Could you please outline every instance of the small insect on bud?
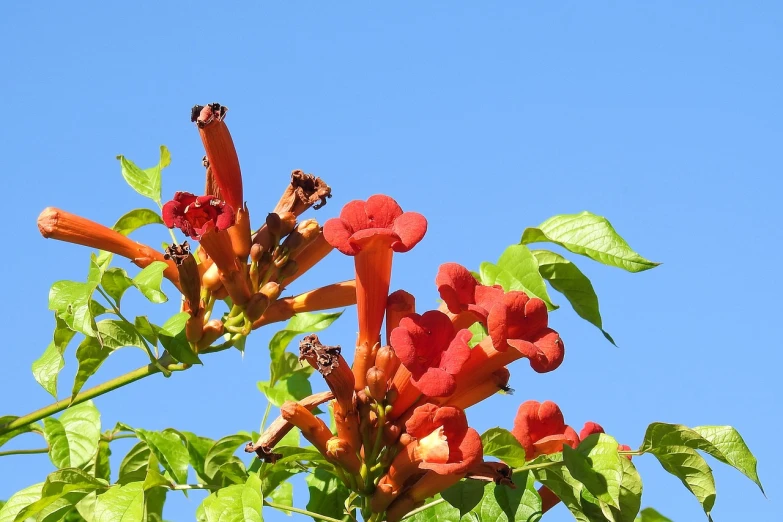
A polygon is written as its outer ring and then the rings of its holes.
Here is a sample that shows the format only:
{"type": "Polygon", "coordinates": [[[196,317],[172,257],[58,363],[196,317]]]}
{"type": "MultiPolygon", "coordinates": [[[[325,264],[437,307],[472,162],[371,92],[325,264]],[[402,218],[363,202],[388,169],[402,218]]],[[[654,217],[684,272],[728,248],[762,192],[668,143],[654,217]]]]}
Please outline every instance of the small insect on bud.
{"type": "Polygon", "coordinates": [[[381,369],[377,367],[373,367],[368,370],[366,375],[367,389],[371,397],[377,401],[380,402],[384,400],[386,394],[387,384],[387,377],[385,372],[381,369]]]}

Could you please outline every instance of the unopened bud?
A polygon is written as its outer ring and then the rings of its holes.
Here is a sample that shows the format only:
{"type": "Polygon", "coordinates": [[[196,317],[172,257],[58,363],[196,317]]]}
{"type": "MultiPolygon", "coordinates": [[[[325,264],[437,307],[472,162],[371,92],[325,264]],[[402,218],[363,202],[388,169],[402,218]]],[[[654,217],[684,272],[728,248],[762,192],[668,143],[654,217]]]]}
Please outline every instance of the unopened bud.
{"type": "Polygon", "coordinates": [[[299,251],[305,247],[316,238],[320,231],[320,226],[316,220],[312,219],[308,219],[298,224],[295,229],[291,232],[285,240],[282,245],[288,249],[290,259],[294,257],[299,251]]]}
{"type": "Polygon", "coordinates": [[[265,295],[271,301],[275,301],[280,295],[281,291],[281,287],[278,283],[274,282],[269,282],[260,288],[259,292],[265,295]]]}
{"type": "Polygon", "coordinates": [[[278,280],[282,281],[289,277],[293,275],[297,272],[298,266],[297,262],[293,260],[288,260],[287,263],[280,268],[279,273],[278,280]]]}
{"type": "Polygon", "coordinates": [[[338,437],[333,437],[327,441],[326,446],[327,451],[327,455],[335,459],[340,459],[342,455],[346,454],[353,451],[351,447],[347,442],[343,440],[338,437]]]}
{"type": "Polygon", "coordinates": [[[264,252],[264,248],[260,244],[254,243],[251,247],[250,253],[250,257],[253,262],[258,263],[261,259],[264,252]]]}
{"type": "Polygon", "coordinates": [[[207,269],[204,273],[202,277],[202,285],[210,291],[214,292],[223,285],[220,280],[219,271],[217,265],[213,263],[207,269]]]}
{"type": "Polygon", "coordinates": [[[202,308],[199,313],[188,318],[186,322],[185,329],[186,339],[192,343],[196,343],[203,337],[203,327],[204,311],[202,308]]]}
{"type": "Polygon", "coordinates": [[[203,328],[203,333],[201,338],[196,345],[198,352],[210,346],[215,341],[223,335],[224,331],[223,323],[218,319],[212,319],[205,324],[203,328]]]}
{"type": "Polygon", "coordinates": [[[387,391],[386,396],[386,402],[389,403],[394,403],[399,395],[399,393],[396,387],[393,387],[387,391]]]}
{"type": "Polygon", "coordinates": [[[367,390],[372,398],[379,402],[384,400],[387,387],[387,377],[385,372],[381,369],[377,367],[373,367],[368,370],[366,375],[367,383],[367,390]]]}
{"type": "Polygon", "coordinates": [[[259,292],[251,296],[245,306],[245,315],[250,321],[254,321],[261,317],[268,307],[270,302],[269,298],[263,293],[259,292]]]}
{"type": "Polygon", "coordinates": [[[290,212],[274,213],[275,212],[268,214],[266,222],[270,232],[274,237],[281,238],[286,236],[292,232],[296,225],[296,215],[290,212]]]}
{"type": "Polygon", "coordinates": [[[221,286],[216,290],[212,292],[213,297],[218,300],[223,300],[227,298],[228,296],[228,292],[226,288],[221,284],[221,286]]]}
{"type": "Polygon", "coordinates": [[[268,226],[264,225],[257,231],[253,237],[253,243],[259,245],[262,249],[264,251],[268,250],[273,247],[272,235],[270,231],[268,226]]]}
{"type": "Polygon", "coordinates": [[[234,226],[230,227],[228,230],[235,256],[241,259],[246,260],[250,252],[251,246],[251,231],[249,214],[245,206],[237,210],[236,215],[236,220],[234,226]]]}
{"type": "Polygon", "coordinates": [[[391,346],[382,346],[377,350],[375,361],[375,366],[384,371],[388,379],[389,378],[393,377],[400,364],[399,359],[391,346]]]}
{"type": "Polygon", "coordinates": [[[399,440],[401,445],[406,446],[412,442],[413,438],[407,433],[403,433],[402,435],[401,433],[399,440]]]}
{"type": "Polygon", "coordinates": [[[385,446],[391,446],[395,444],[399,438],[401,433],[401,427],[395,424],[387,423],[384,426],[383,439],[385,446]]]}

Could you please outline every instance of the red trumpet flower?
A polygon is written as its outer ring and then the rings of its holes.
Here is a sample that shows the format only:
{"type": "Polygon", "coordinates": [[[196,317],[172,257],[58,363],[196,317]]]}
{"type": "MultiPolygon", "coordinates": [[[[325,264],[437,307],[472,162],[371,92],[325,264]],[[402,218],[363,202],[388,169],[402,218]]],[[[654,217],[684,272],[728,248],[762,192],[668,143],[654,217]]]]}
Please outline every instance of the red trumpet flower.
{"type": "Polygon", "coordinates": [[[520,406],[515,419],[512,433],[525,450],[526,460],[531,460],[540,455],[560,452],[565,444],[575,448],[579,443],[579,437],[573,429],[565,424],[563,415],[560,409],[554,402],[548,401],[541,403],[534,401],[527,401],[520,406]]]}
{"type": "Polygon", "coordinates": [[[235,216],[234,209],[223,201],[211,195],[199,196],[186,192],[176,192],[173,199],[164,205],[162,211],[162,217],[165,224],[168,228],[178,228],[186,235],[195,240],[200,240],[202,235],[213,228],[219,231],[226,230],[234,224],[235,216]]]}
{"type": "Polygon", "coordinates": [[[414,313],[402,319],[399,326],[391,332],[390,342],[402,364],[411,374],[411,383],[423,394],[430,397],[444,397],[452,394],[456,387],[455,376],[470,356],[470,349],[467,343],[473,334],[467,330],[461,330],[455,334],[450,318],[441,312],[433,310],[420,315],[414,313]]]}
{"type": "Polygon", "coordinates": [[[354,363],[357,390],[364,389],[366,372],[369,368],[374,346],[380,341],[379,335],[386,307],[391,274],[393,252],[406,252],[415,246],[423,237],[427,228],[426,218],[416,212],[403,212],[394,199],[384,195],[373,195],[366,201],[354,200],[344,206],[339,217],[328,220],[324,225],[323,234],[328,243],[347,255],[353,256],[355,263],[359,328],[358,347],[354,363]]]}

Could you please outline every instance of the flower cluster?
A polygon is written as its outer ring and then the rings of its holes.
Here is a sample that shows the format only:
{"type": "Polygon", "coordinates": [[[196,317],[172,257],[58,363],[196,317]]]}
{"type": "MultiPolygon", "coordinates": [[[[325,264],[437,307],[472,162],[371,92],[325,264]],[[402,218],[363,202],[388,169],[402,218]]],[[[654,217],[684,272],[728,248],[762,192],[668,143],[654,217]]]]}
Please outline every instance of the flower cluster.
{"type": "Polygon", "coordinates": [[[167,227],[178,229],[191,240],[200,243],[193,251],[187,241],[173,244],[162,253],[119,232],[82,217],[51,207],[44,210],[37,221],[43,236],[103,250],[124,257],[143,269],[155,262],[165,263],[164,274],[183,294],[182,310],[190,315],[184,333],[194,352],[206,351],[221,336],[228,334],[231,343],[245,336],[253,329],[269,323],[286,320],[298,312],[320,310],[354,304],[356,295],[353,281],[331,284],[297,296],[280,298],[283,289],[311,268],[334,249],[326,240],[322,227],[313,219],[299,221],[299,216],[308,209],[322,207],[331,195],[331,189],[321,178],[295,170],[278,203],[255,231],[251,224],[249,209],[243,199],[243,182],[237,153],[225,121],[227,108],[217,103],[193,108],[190,120],[196,124],[206,153],[203,163],[206,168],[205,195],[179,191],[162,206],[162,220],[167,227]],[[231,309],[226,319],[210,319],[214,302],[230,298],[231,309]]]}
{"type": "MultiPolygon", "coordinates": [[[[469,424],[464,410],[506,388],[510,375],[506,365],[525,357],[536,372],[554,371],[564,359],[564,345],[558,334],[549,327],[546,304],[519,291],[504,291],[501,287],[480,285],[467,269],[451,262],[440,266],[435,282],[444,304],[438,309],[416,313],[414,296],[402,290],[389,293],[393,255],[411,250],[424,237],[428,224],[421,214],[403,211],[393,198],[376,194],[365,201],[348,202],[339,215],[324,224],[325,241],[354,260],[359,331],[352,367],[344,360],[339,347],[323,345],[315,334],[307,337],[300,343],[300,356],[322,374],[331,391],[330,402],[336,425],[336,435],[310,411],[317,403],[311,400],[283,404],[281,417],[247,451],[255,451],[264,460],[275,461],[274,446],[293,425],[334,464],[348,488],[369,499],[364,514],[394,522],[432,496],[466,477],[510,484],[511,469],[501,463],[484,461],[481,438],[469,424]],[[479,322],[489,334],[471,349],[471,325],[479,322]],[[385,338],[380,338],[385,318],[385,338]]],[[[560,451],[563,445],[578,443],[577,433],[553,424],[559,436],[547,440],[546,450],[560,451]]],[[[525,447],[534,455],[543,431],[535,426],[525,447]]]]}

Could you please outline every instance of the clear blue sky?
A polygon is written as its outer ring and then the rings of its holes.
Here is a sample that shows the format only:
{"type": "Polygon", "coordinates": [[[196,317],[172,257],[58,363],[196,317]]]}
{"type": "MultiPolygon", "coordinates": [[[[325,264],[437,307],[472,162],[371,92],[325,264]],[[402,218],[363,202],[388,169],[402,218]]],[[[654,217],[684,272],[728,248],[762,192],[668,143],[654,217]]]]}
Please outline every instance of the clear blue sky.
{"type": "MultiPolygon", "coordinates": [[[[125,211],[148,204],[124,185],[115,156],[122,153],[146,167],[155,163],[158,145],[169,145],[174,163],[165,171],[164,193],[202,190],[201,143],[188,117],[191,105],[218,101],[231,108],[228,121],[241,157],[250,209],[262,216],[276,201],[292,168],[319,174],[333,186],[335,197],[315,217],[333,217],[345,201],[383,192],[429,217],[429,236],[411,253],[397,258],[393,285],[416,293],[421,306],[437,303],[433,275],[441,262],[456,261],[472,268],[518,240],[522,230],[554,214],[588,210],[606,216],[640,253],[664,265],[636,276],[572,257],[595,282],[606,326],[620,347],[616,349],[566,307],[551,316],[568,348],[563,366],[552,374],[536,375],[523,363],[512,368],[514,394],[468,413],[479,431],[499,424],[510,428],[517,405],[528,398],[556,400],[574,426],[595,419],[622,442],[637,447],[649,421],[735,425],[757,455],[768,501],[740,473],[716,463],[716,521],[780,520],[779,434],[781,430],[779,303],[781,144],[783,140],[783,10],[778,2],[434,2],[124,2],[16,2],[5,6],[0,24],[0,91],[5,107],[0,134],[6,183],[3,312],[7,326],[0,355],[0,414],[22,414],[51,402],[29,371],[49,341],[52,318],[46,307],[49,284],[60,279],[80,279],[86,275],[88,250],[40,238],[34,221],[44,206],[57,205],[110,225],[125,211]]],[[[267,378],[269,328],[253,336],[244,359],[235,351],[207,358],[205,366],[166,379],[151,378],[96,400],[106,428],[118,421],[152,430],[173,426],[213,437],[257,428],[266,403],[255,383],[267,378]]],[[[701,520],[700,505],[650,456],[635,460],[645,482],[643,505],[656,507],[677,522],[701,520]]],[[[52,468],[45,454],[0,459],[0,499],[43,478],[52,468]]],[[[139,350],[120,350],[91,381],[92,385],[144,363],[139,350]]],[[[300,286],[350,277],[351,260],[335,254],[300,286]]],[[[165,515],[169,520],[191,520],[202,495],[171,495],[165,515]]],[[[349,347],[357,327],[351,310],[322,339],[349,347]]],[[[76,368],[71,346],[60,381],[60,396],[67,395],[76,368]]],[[[168,234],[161,227],[136,236],[157,246],[168,234]]],[[[25,435],[3,449],[40,446],[41,440],[25,435]]],[[[150,314],[158,319],[174,312],[171,302],[150,314]]],[[[116,443],[114,466],[131,444],[116,443]]],[[[546,520],[570,520],[562,506],[546,520]]],[[[294,502],[304,507],[307,492],[298,491],[294,502]]],[[[267,520],[285,519],[268,509],[267,520]]],[[[130,300],[140,314],[144,303],[130,300]]]]}

